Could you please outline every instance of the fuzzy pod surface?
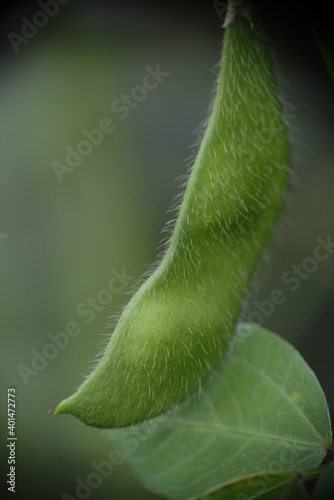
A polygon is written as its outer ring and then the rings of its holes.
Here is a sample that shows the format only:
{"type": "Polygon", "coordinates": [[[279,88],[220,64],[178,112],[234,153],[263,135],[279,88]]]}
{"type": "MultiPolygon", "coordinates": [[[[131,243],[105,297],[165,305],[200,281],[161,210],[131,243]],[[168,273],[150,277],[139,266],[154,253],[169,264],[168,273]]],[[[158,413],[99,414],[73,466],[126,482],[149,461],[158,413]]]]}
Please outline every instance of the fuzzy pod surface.
{"type": "Polygon", "coordinates": [[[251,12],[251,21],[238,14],[225,30],[219,77],[216,94],[208,124],[188,180],[182,203],[168,247],[160,264],[132,298],[125,309],[96,368],[73,395],[59,404],[54,413],[70,413],[88,425],[103,428],[123,427],[157,416],[184,400],[204,383],[223,357],[230,345],[248,285],[258,262],[272,234],[284,204],[289,179],[290,149],[282,106],[279,97],[269,49],[256,14],[251,12]]]}

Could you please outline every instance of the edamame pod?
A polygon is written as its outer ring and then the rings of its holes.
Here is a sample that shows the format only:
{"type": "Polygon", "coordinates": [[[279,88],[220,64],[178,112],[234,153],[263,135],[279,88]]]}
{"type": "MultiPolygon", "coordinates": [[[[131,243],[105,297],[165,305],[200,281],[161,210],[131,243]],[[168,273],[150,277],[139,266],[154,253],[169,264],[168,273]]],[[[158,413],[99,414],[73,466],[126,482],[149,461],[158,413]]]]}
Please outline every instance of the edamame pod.
{"type": "Polygon", "coordinates": [[[239,14],[231,16],[225,34],[218,85],[212,112],[187,184],[182,203],[168,247],[160,264],[129,302],[122,315],[99,363],[75,394],[58,405],[54,414],[71,413],[88,425],[103,428],[122,427],[154,417],[181,402],[206,380],[227,351],[239,316],[246,290],[255,268],[270,238],[284,203],[289,176],[290,150],[282,107],[279,99],[269,50],[255,13],[251,12],[251,17],[239,14]]]}

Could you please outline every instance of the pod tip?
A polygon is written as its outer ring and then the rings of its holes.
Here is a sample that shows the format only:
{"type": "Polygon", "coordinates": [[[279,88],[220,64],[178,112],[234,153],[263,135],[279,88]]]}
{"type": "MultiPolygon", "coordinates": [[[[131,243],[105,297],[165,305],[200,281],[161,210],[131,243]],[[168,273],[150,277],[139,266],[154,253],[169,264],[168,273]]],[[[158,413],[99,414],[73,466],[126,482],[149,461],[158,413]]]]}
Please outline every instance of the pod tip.
{"type": "Polygon", "coordinates": [[[52,412],[53,415],[56,415],[70,413],[68,405],[68,400],[66,399],[62,401],[61,401],[52,412]]]}

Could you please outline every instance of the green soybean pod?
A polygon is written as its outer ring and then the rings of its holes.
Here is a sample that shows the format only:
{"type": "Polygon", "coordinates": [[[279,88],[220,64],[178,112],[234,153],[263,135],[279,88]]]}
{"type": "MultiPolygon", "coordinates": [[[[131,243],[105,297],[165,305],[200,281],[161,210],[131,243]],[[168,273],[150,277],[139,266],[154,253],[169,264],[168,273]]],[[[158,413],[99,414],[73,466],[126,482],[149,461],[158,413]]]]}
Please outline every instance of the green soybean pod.
{"type": "Polygon", "coordinates": [[[257,264],[270,238],[284,203],[289,179],[290,149],[283,111],[278,95],[270,52],[255,13],[247,15],[234,12],[225,33],[217,91],[208,124],[188,180],[182,203],[168,247],[159,265],[128,303],[98,364],[74,395],[60,403],[54,413],[70,413],[89,425],[102,428],[122,427],[154,417],[183,401],[203,384],[226,353],[236,326],[247,287],[257,264]]]}

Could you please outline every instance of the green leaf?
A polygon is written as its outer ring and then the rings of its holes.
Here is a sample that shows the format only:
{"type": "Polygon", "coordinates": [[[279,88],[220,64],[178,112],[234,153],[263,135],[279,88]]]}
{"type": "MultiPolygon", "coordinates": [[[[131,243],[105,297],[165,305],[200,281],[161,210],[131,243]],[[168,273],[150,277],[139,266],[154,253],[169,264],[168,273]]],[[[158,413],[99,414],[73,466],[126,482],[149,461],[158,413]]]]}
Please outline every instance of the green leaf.
{"type": "Polygon", "coordinates": [[[260,327],[249,325],[239,325],[231,347],[219,368],[202,389],[173,411],[156,419],[125,429],[106,431],[115,448],[119,450],[135,474],[151,489],[173,499],[191,499],[200,497],[213,488],[249,475],[277,471],[294,471],[315,467],[321,463],[331,445],[331,431],[329,415],[325,397],[315,375],[300,355],[287,341],[260,327]]]}

